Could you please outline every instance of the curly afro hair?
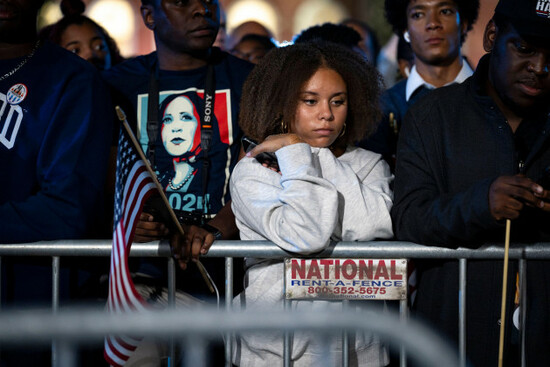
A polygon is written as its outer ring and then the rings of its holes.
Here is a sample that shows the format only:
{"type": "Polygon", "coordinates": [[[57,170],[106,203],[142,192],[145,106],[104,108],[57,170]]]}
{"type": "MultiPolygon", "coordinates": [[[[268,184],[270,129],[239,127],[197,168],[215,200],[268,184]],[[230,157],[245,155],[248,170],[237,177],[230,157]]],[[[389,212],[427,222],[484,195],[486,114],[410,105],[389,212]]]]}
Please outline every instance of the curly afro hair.
{"type": "MultiPolygon", "coordinates": [[[[402,35],[407,28],[407,8],[411,0],[385,0],[384,6],[385,8],[385,15],[388,22],[392,27],[394,32],[399,35],[402,35]]],[[[457,6],[460,17],[462,23],[466,23],[467,25],[466,33],[472,29],[473,25],[477,19],[479,11],[479,0],[452,0],[457,6]]],[[[465,39],[466,34],[462,34],[462,43],[465,39]]]]}
{"type": "Polygon", "coordinates": [[[348,112],[346,122],[346,134],[337,140],[338,145],[352,144],[362,139],[374,131],[381,116],[379,108],[379,96],[383,85],[381,77],[374,67],[355,52],[341,45],[329,42],[313,41],[274,49],[267,54],[252,71],[244,84],[240,107],[239,123],[245,135],[260,142],[270,135],[283,133],[281,124],[282,120],[291,126],[294,121],[301,91],[309,79],[321,68],[328,68],[338,72],[346,84],[348,97],[348,112]]]}

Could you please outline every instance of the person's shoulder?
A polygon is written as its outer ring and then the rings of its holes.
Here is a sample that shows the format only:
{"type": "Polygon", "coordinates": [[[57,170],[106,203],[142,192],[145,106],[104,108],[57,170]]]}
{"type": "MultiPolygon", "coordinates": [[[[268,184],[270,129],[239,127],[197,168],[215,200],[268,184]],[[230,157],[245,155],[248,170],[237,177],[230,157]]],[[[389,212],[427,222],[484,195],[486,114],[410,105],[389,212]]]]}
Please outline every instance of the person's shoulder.
{"type": "Polygon", "coordinates": [[[101,75],[103,79],[111,88],[120,92],[125,95],[132,95],[138,91],[143,83],[147,83],[153,66],[156,59],[156,54],[154,51],[153,53],[128,59],[121,63],[107,70],[102,71],[101,75]]]}
{"type": "Polygon", "coordinates": [[[214,48],[214,50],[217,54],[218,60],[220,60],[219,64],[224,66],[228,68],[232,73],[236,73],[240,75],[248,75],[255,65],[245,60],[243,60],[217,48],[214,48]]]}
{"type": "Polygon", "coordinates": [[[380,158],[382,156],[379,154],[356,146],[348,145],[345,152],[343,156],[341,157],[346,157],[352,159],[360,158],[375,159],[375,160],[380,158]]]}
{"type": "Polygon", "coordinates": [[[339,157],[340,161],[348,164],[358,177],[362,180],[368,176],[373,177],[372,175],[382,177],[391,177],[391,172],[389,166],[380,154],[355,146],[348,146],[346,151],[343,155],[339,157]]]}
{"type": "Polygon", "coordinates": [[[382,160],[382,155],[366,149],[360,147],[352,146],[348,146],[344,154],[340,158],[341,161],[348,162],[352,164],[359,164],[360,166],[371,165],[375,165],[378,161],[382,160]]]}
{"type": "Polygon", "coordinates": [[[42,41],[44,42],[37,53],[37,57],[42,65],[47,65],[54,68],[52,71],[53,74],[59,73],[58,76],[63,75],[74,74],[93,75],[93,77],[98,77],[98,71],[92,64],[73,53],[49,41],[42,41]]]}
{"type": "Polygon", "coordinates": [[[467,80],[463,83],[457,83],[435,89],[426,95],[419,98],[419,100],[414,103],[409,110],[410,113],[422,119],[431,115],[436,111],[439,111],[444,114],[455,114],[457,109],[458,110],[462,109],[466,103],[470,103],[468,96],[470,95],[469,80],[467,80]]]}
{"type": "Polygon", "coordinates": [[[106,79],[115,77],[126,76],[141,76],[149,74],[154,63],[156,59],[156,52],[152,52],[152,53],[145,55],[138,56],[130,58],[115,66],[109,69],[102,72],[102,74],[106,79]]]}
{"type": "Polygon", "coordinates": [[[393,96],[401,96],[405,97],[406,86],[407,82],[407,78],[404,78],[399,81],[391,87],[387,89],[384,93],[385,94],[393,96]]]}
{"type": "Polygon", "coordinates": [[[399,110],[406,109],[407,105],[406,96],[406,85],[407,79],[402,79],[397,83],[390,88],[386,90],[382,93],[380,98],[382,106],[385,110],[394,110],[400,107],[399,110]]]}

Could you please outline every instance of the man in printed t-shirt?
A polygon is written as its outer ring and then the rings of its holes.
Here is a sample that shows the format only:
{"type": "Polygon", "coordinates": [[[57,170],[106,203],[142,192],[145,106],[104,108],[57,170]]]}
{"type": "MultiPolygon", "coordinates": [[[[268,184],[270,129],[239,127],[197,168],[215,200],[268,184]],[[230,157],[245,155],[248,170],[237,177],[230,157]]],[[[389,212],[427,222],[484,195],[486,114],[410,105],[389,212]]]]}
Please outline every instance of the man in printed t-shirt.
{"type": "MultiPolygon", "coordinates": [[[[214,240],[235,238],[237,231],[230,205],[229,176],[239,157],[241,132],[237,121],[242,85],[253,65],[212,47],[219,27],[219,7],[217,1],[208,2],[196,0],[177,2],[162,0],[142,0],[141,12],[145,24],[154,34],[157,52],[129,60],[105,72],[103,77],[114,88],[114,93],[127,113],[143,149],[147,154],[171,205],[183,222],[186,235],[182,240],[169,230],[169,223],[163,222],[154,211],[145,210],[137,227],[135,241],[144,242],[172,236],[172,243],[181,258],[180,265],[184,268],[189,257],[197,258],[201,254],[205,254],[214,240]],[[208,166],[205,180],[205,149],[201,137],[204,124],[200,121],[208,110],[212,110],[212,142],[208,151],[208,166]],[[213,70],[214,80],[213,86],[214,104],[205,106],[206,80],[209,69],[213,70]],[[158,122],[157,134],[152,133],[155,118],[158,122]]],[[[142,262],[139,272],[160,278],[165,265],[154,266],[150,260],[142,262]]],[[[184,289],[191,292],[199,285],[204,292],[204,282],[192,272],[178,281],[190,283],[184,289]]]]}

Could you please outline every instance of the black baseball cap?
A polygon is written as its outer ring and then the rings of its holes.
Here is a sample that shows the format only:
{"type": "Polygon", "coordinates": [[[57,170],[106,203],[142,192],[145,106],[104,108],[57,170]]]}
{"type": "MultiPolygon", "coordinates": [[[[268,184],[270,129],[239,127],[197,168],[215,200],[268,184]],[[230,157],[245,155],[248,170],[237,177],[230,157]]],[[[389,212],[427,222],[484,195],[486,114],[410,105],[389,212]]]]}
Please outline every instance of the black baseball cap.
{"type": "Polygon", "coordinates": [[[532,38],[550,40],[550,0],[500,0],[495,9],[495,13],[505,17],[512,25],[519,34],[521,36],[525,38],[532,38]]]}

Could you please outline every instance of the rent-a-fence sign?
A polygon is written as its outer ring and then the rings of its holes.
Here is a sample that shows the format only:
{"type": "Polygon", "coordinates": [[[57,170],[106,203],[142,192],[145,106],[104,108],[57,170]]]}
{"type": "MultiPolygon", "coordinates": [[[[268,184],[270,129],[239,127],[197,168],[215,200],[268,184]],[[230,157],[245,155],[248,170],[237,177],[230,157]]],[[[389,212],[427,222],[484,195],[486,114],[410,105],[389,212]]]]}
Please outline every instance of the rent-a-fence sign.
{"type": "Polygon", "coordinates": [[[356,300],[396,300],[407,299],[407,260],[402,259],[311,259],[291,258],[285,260],[285,298],[290,299],[330,299],[339,300],[343,299],[356,300]]]}

